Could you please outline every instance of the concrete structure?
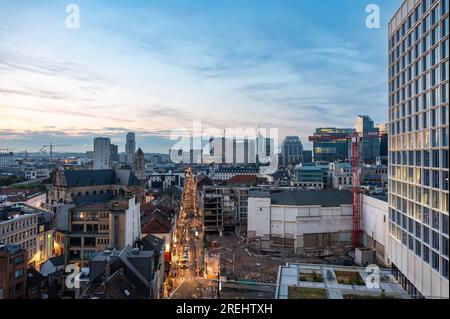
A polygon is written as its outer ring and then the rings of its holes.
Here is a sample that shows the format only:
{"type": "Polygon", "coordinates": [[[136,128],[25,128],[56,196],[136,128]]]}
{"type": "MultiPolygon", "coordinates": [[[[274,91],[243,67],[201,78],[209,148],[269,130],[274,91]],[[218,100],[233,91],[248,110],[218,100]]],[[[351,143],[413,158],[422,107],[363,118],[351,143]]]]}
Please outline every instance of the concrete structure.
{"type": "Polygon", "coordinates": [[[232,189],[225,187],[217,187],[205,186],[200,197],[200,206],[202,209],[203,224],[205,233],[216,234],[222,235],[224,231],[234,232],[236,224],[236,204],[232,196],[232,189]]]}
{"type": "Polygon", "coordinates": [[[263,250],[288,251],[304,255],[329,255],[332,251],[340,252],[351,246],[352,216],[352,195],[351,191],[327,190],[321,191],[285,191],[274,193],[254,191],[249,192],[248,205],[248,219],[247,234],[250,241],[263,250]]]}
{"type": "Polygon", "coordinates": [[[349,136],[354,133],[354,129],[346,128],[319,128],[315,130],[314,136],[316,139],[313,144],[314,160],[315,161],[332,162],[341,160],[347,160],[351,158],[351,143],[349,139],[344,138],[340,139],[335,137],[349,136]],[[331,139],[327,139],[328,136],[331,139]]]}
{"type": "Polygon", "coordinates": [[[411,295],[433,298],[449,298],[449,254],[448,201],[449,191],[448,187],[449,115],[449,2],[445,0],[435,1],[413,0],[405,0],[389,23],[389,158],[389,232],[388,245],[389,257],[395,274],[411,295]]]}
{"type": "Polygon", "coordinates": [[[361,223],[362,235],[362,245],[373,250],[375,252],[376,262],[389,267],[389,258],[387,249],[388,247],[387,243],[388,233],[388,205],[387,201],[366,195],[361,195],[362,197],[361,223]]]}
{"type": "Polygon", "coordinates": [[[20,203],[6,206],[0,206],[0,243],[18,245],[27,252],[26,257],[26,263],[31,266],[38,268],[41,263],[54,255],[53,239],[54,235],[54,214],[48,211],[24,204],[20,203]]]}
{"type": "Polygon", "coordinates": [[[361,161],[365,163],[374,164],[376,163],[376,159],[380,156],[380,149],[379,128],[375,127],[374,123],[370,117],[366,115],[359,115],[356,120],[355,124],[355,128],[356,132],[360,133],[361,137],[362,137],[360,145],[361,157],[361,161]]]}
{"type": "Polygon", "coordinates": [[[126,136],[125,152],[126,156],[126,163],[130,164],[130,166],[133,162],[134,156],[136,150],[135,133],[131,132],[128,132],[126,136]]]}
{"type": "Polygon", "coordinates": [[[281,164],[285,167],[289,165],[297,165],[303,162],[303,146],[298,136],[287,136],[283,141],[281,147],[281,159],[282,163],[281,164]]]}
{"type": "Polygon", "coordinates": [[[27,267],[26,256],[27,252],[18,245],[0,245],[0,299],[24,299],[26,295],[27,267]]]}
{"type": "Polygon", "coordinates": [[[111,168],[111,152],[110,139],[108,138],[98,137],[94,139],[94,151],[93,168],[96,170],[103,169],[107,169],[111,168]]]}
{"type": "Polygon", "coordinates": [[[370,274],[364,267],[352,267],[325,265],[309,264],[288,263],[284,266],[280,266],[278,273],[275,299],[378,299],[390,298],[399,299],[410,299],[409,296],[392,275],[390,269],[380,269],[379,276],[379,287],[365,283],[371,281],[370,274]]]}

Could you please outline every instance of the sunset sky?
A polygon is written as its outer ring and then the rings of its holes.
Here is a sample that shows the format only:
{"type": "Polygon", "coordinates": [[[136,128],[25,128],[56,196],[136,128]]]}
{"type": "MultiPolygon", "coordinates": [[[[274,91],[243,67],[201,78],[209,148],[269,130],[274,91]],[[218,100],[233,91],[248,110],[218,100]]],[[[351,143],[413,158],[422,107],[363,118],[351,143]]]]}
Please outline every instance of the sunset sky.
{"type": "Polygon", "coordinates": [[[146,152],[166,152],[172,142],[167,138],[172,128],[192,128],[192,120],[201,120],[205,127],[277,127],[281,135],[299,135],[304,144],[316,127],[353,127],[356,114],[367,114],[377,123],[387,121],[387,23],[402,0],[365,1],[361,0],[286,1],[282,0],[260,1],[207,0],[171,1],[17,1],[1,0],[0,5],[0,148],[35,151],[48,142],[70,144],[67,150],[84,151],[92,149],[94,136],[108,136],[123,149],[126,131],[135,131],[137,143],[146,152]],[[366,6],[371,3],[379,4],[381,11],[381,29],[369,29],[365,27],[366,6]],[[80,29],[68,29],[65,25],[67,14],[65,8],[71,2],[80,7],[80,29]]]}

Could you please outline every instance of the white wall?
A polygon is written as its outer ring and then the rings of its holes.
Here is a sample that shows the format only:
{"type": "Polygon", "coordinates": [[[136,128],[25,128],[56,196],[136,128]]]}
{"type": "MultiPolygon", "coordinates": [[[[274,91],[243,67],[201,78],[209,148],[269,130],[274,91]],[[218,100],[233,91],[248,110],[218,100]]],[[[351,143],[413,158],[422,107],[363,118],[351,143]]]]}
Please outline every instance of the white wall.
{"type": "Polygon", "coordinates": [[[361,224],[361,229],[369,236],[380,244],[384,246],[385,250],[384,258],[384,262],[387,266],[389,264],[388,257],[387,245],[388,227],[388,203],[382,200],[377,199],[366,195],[362,195],[362,209],[361,213],[362,217],[361,224]]]}
{"type": "Polygon", "coordinates": [[[128,208],[125,212],[125,245],[130,245],[134,248],[134,240],[141,238],[140,212],[140,204],[138,201],[136,204],[136,198],[134,197],[129,200],[128,208]]]}
{"type": "Polygon", "coordinates": [[[444,280],[440,277],[439,273],[432,269],[429,265],[425,263],[405,246],[391,236],[388,236],[388,242],[389,258],[401,271],[424,296],[430,298],[435,298],[440,297],[445,298],[449,298],[449,284],[448,280],[444,280]]]}
{"type": "Polygon", "coordinates": [[[258,198],[248,197],[248,218],[247,227],[248,233],[254,232],[256,236],[262,236],[270,234],[270,198],[258,198]]]}
{"type": "Polygon", "coordinates": [[[328,207],[312,206],[308,207],[292,206],[270,205],[270,198],[255,198],[249,197],[248,202],[248,232],[255,232],[255,236],[274,235],[284,236],[286,235],[296,237],[306,234],[315,233],[322,233],[346,231],[352,230],[352,205],[346,205],[338,207],[328,207]]]}

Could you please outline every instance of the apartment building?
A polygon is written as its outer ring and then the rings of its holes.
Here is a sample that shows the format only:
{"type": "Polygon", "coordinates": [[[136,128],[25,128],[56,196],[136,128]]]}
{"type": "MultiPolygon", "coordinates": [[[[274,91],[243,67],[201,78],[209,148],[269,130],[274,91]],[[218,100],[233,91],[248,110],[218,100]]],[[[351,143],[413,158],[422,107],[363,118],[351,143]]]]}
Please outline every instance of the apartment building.
{"type": "Polygon", "coordinates": [[[449,298],[449,223],[448,202],[449,190],[448,186],[449,116],[449,0],[405,0],[389,23],[389,153],[388,163],[389,179],[389,227],[388,248],[390,261],[395,275],[409,293],[415,297],[438,298],[449,298]]]}
{"type": "Polygon", "coordinates": [[[109,169],[112,167],[111,164],[111,146],[110,139],[108,138],[98,137],[94,139],[94,141],[93,168],[97,170],[102,169],[109,169]]]}
{"type": "Polygon", "coordinates": [[[18,245],[0,245],[0,299],[24,299],[26,295],[27,267],[27,251],[23,249],[18,245]]]}
{"type": "Polygon", "coordinates": [[[37,268],[46,260],[54,255],[53,239],[54,235],[54,213],[21,203],[0,206],[0,243],[11,245],[17,245],[26,251],[26,263],[30,266],[37,268]]]}

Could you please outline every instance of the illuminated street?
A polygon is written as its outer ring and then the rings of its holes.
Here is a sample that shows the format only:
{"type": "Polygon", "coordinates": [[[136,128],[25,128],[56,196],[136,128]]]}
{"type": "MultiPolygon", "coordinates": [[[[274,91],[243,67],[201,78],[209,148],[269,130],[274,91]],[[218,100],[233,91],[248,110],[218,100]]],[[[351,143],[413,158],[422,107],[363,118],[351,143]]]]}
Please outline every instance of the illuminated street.
{"type": "Polygon", "coordinates": [[[175,284],[173,289],[173,293],[169,298],[203,298],[203,287],[207,285],[199,279],[203,273],[203,257],[202,246],[203,238],[201,218],[197,209],[196,194],[196,186],[195,177],[189,167],[185,172],[185,182],[183,190],[182,204],[176,232],[176,236],[173,256],[171,273],[175,275],[175,284]]]}

